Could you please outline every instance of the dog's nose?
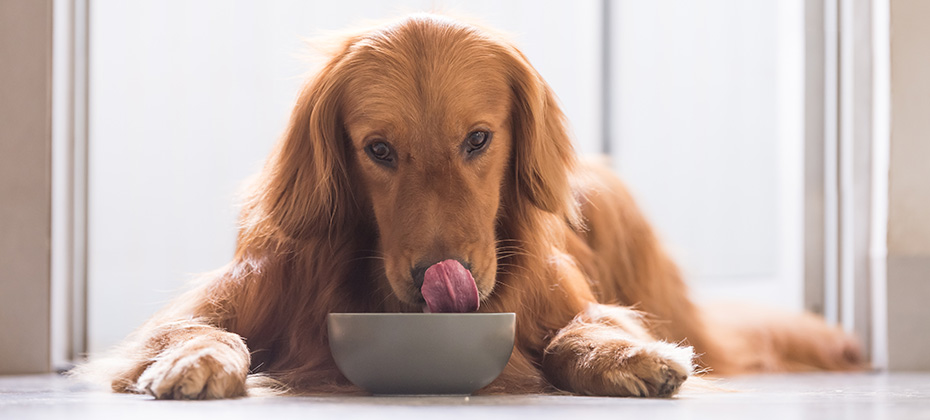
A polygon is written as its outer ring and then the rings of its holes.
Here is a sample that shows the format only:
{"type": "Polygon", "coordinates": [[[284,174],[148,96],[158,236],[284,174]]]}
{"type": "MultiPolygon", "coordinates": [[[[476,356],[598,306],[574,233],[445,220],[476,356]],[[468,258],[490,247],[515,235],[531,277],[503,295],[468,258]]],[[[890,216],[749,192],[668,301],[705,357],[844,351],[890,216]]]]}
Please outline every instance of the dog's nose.
{"type": "Polygon", "coordinates": [[[413,280],[415,288],[418,290],[423,286],[424,280],[426,270],[432,265],[430,264],[422,264],[418,265],[411,269],[411,276],[413,280]]]}
{"type": "MultiPolygon", "coordinates": [[[[414,285],[417,290],[421,289],[424,282],[425,274],[426,270],[433,265],[450,258],[443,259],[439,259],[428,263],[422,263],[418,264],[411,269],[411,277],[413,280],[414,285]]],[[[469,263],[465,262],[460,259],[456,259],[461,263],[463,267],[470,271],[471,271],[471,266],[469,263]]]]}

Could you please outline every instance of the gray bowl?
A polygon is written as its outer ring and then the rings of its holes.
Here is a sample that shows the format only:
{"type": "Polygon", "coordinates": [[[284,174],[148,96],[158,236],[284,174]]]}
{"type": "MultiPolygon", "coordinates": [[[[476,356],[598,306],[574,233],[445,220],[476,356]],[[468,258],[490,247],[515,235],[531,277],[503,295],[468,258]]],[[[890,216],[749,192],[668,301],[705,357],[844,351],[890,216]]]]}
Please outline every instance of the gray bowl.
{"type": "Polygon", "coordinates": [[[328,317],[329,342],[333,357],[340,371],[354,384],[374,394],[469,394],[491,383],[501,372],[509,360],[514,346],[515,313],[425,314],[403,313],[331,313],[328,317]]]}

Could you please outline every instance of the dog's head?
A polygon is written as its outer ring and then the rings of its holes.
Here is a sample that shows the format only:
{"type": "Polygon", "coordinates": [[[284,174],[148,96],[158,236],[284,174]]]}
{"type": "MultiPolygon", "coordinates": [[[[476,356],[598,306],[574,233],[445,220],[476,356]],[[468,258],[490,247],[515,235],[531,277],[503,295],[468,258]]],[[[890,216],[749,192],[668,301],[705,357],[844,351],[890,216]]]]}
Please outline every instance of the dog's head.
{"type": "Polygon", "coordinates": [[[552,213],[573,222],[578,216],[567,178],[575,156],[563,122],[564,118],[548,86],[520,52],[509,43],[474,27],[431,15],[420,15],[349,38],[339,53],[305,86],[292,116],[290,128],[266,166],[257,201],[263,217],[291,238],[331,238],[335,235],[351,235],[358,218],[373,218],[386,277],[397,299],[412,305],[424,302],[420,290],[428,268],[442,261],[457,260],[456,268],[469,270],[482,300],[492,292],[498,267],[497,222],[508,211],[514,220],[531,211],[552,213]]]}

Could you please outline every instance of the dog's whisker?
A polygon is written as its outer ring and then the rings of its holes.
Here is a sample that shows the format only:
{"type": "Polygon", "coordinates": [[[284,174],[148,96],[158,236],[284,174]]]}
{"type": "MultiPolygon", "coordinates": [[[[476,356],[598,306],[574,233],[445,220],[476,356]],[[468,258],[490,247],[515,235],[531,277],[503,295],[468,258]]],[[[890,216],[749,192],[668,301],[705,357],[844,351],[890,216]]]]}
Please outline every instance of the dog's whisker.
{"type": "Polygon", "coordinates": [[[367,260],[384,261],[386,258],[382,256],[364,256],[362,257],[357,257],[349,260],[349,262],[355,262],[367,260]]]}

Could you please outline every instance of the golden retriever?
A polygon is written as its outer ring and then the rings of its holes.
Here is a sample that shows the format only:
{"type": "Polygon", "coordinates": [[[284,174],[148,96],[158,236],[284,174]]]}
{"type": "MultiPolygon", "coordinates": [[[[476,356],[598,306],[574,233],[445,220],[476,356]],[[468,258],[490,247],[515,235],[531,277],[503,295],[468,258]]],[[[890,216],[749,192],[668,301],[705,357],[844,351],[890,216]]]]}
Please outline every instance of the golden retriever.
{"type": "Polygon", "coordinates": [[[753,371],[856,368],[862,362],[856,341],[811,314],[745,312],[736,318],[718,307],[700,309],[691,301],[678,269],[663,249],[620,180],[604,168],[577,161],[556,96],[515,46],[488,31],[434,15],[416,15],[350,37],[300,93],[286,132],[251,187],[243,208],[234,260],[195,289],[176,300],[139,329],[118,350],[109,381],[115,391],[149,393],[157,398],[200,399],[245,396],[247,377],[263,376],[297,393],[358,392],[338,371],[329,352],[325,319],[330,312],[396,312],[453,311],[516,312],[517,330],[512,358],[500,377],[480,392],[489,393],[541,393],[561,391],[586,395],[668,397],[699,369],[725,374],[753,371]],[[462,290],[453,297],[436,284],[462,290]]]}

